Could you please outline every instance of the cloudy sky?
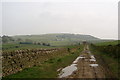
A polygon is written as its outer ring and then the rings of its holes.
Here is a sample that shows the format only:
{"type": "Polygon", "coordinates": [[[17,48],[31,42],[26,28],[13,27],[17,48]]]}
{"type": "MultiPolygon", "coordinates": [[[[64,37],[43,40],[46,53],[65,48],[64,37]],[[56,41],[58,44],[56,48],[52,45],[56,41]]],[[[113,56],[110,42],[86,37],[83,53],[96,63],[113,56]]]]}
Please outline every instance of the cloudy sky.
{"type": "Polygon", "coordinates": [[[23,35],[36,34],[55,33],[69,33],[82,34],[86,34],[95,36],[99,38],[106,39],[117,39],[118,35],[118,1],[120,0],[2,0],[2,2],[1,1],[0,6],[3,6],[0,9],[0,13],[2,13],[2,20],[1,19],[0,21],[2,21],[2,31],[1,35],[23,35]]]}

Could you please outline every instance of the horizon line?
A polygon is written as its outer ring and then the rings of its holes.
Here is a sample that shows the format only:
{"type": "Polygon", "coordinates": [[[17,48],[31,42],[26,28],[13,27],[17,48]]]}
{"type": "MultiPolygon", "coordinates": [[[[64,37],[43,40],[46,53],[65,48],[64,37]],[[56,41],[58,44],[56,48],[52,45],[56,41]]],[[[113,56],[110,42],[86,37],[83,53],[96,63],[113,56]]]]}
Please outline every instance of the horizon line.
{"type": "Polygon", "coordinates": [[[108,40],[106,39],[111,40],[120,40],[117,38],[118,39],[112,38],[103,38],[97,37],[91,34],[87,34],[77,33],[63,32],[59,32],[61,33],[47,33],[35,34],[18,34],[14,35],[2,34],[0,37],[5,36],[12,36],[10,37],[17,36],[29,36],[36,35],[40,35],[53,34],[68,34],[81,35],[89,35],[99,39],[103,39],[108,40]]]}

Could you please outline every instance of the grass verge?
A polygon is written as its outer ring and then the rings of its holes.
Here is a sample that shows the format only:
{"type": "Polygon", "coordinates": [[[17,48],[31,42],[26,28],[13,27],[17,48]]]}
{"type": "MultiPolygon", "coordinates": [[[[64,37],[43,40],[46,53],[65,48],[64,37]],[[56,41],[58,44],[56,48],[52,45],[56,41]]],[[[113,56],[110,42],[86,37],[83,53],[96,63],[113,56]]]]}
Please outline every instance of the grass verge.
{"type": "Polygon", "coordinates": [[[10,75],[5,77],[4,79],[7,78],[57,78],[59,73],[59,72],[56,71],[60,68],[63,68],[71,64],[76,58],[77,57],[78,57],[81,51],[82,50],[83,50],[82,46],[81,48],[76,47],[78,48],[73,52],[70,52],[70,53],[64,56],[58,56],[54,58],[52,58],[48,60],[43,62],[41,65],[32,67],[31,68],[27,68],[23,70],[22,71],[15,74],[10,75]]]}
{"type": "Polygon", "coordinates": [[[109,56],[103,52],[98,51],[97,48],[96,48],[92,46],[90,46],[91,51],[95,56],[97,58],[97,62],[102,66],[103,66],[106,72],[105,73],[106,77],[111,78],[118,78],[119,77],[118,74],[118,69],[119,71],[118,67],[119,68],[118,60],[113,58],[114,57],[109,56]]]}

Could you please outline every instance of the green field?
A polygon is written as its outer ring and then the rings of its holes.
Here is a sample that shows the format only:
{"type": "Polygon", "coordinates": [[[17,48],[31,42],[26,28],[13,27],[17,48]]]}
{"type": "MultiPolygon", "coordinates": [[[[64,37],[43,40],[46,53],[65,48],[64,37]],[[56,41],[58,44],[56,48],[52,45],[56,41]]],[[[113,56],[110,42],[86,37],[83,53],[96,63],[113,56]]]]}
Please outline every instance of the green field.
{"type": "MultiPolygon", "coordinates": [[[[58,52],[56,52],[57,54],[50,56],[46,55],[42,56],[41,63],[28,68],[28,67],[23,68],[22,71],[20,71],[14,74],[4,77],[5,78],[57,78],[59,72],[56,71],[60,68],[63,68],[71,64],[80,53],[83,49],[82,41],[89,38],[88,42],[91,44],[90,48],[93,54],[97,57],[99,62],[102,64],[104,64],[102,60],[107,64],[102,66],[106,67],[105,66],[107,65],[111,71],[113,75],[113,76],[118,77],[117,73],[118,73],[117,71],[119,67],[117,66],[119,65],[117,61],[118,61],[118,55],[117,53],[119,48],[118,41],[105,40],[101,40],[97,38],[93,37],[89,35],[83,35],[65,34],[48,34],[44,35],[32,35],[20,36],[16,36],[12,37],[12,38],[7,37],[7,39],[5,38],[6,41],[8,39],[8,42],[3,43],[2,46],[3,51],[7,53],[12,53],[13,50],[13,52],[16,50],[36,49],[45,48],[45,49],[50,48],[63,48],[58,52]],[[50,43],[50,45],[49,46],[38,44],[39,43],[50,43]],[[30,42],[30,44],[20,44],[20,42],[30,42]],[[37,42],[37,44],[33,44],[36,42],[37,42]],[[10,40],[12,41],[9,42],[9,40],[10,40]],[[11,39],[13,38],[13,40],[11,39]],[[19,38],[19,42],[18,40],[19,38]],[[92,39],[93,38],[95,39],[92,39]]],[[[10,59],[8,58],[6,58],[8,62],[9,62],[10,59]]],[[[24,58],[20,59],[22,60],[23,59],[24,61],[24,58]]],[[[12,60],[16,60],[18,59],[14,59],[12,60]]],[[[31,53],[30,51],[29,53],[31,53]]],[[[31,62],[30,64],[32,64],[31,62]]],[[[25,58],[26,60],[26,57],[25,58]]],[[[29,62],[28,63],[29,65],[29,62]]]]}
{"type": "Polygon", "coordinates": [[[3,44],[2,47],[4,51],[10,51],[24,49],[29,49],[42,48],[54,48],[54,45],[53,47],[51,46],[45,46],[39,45],[29,44],[25,44],[11,43],[6,43],[8,44],[3,44]]]}
{"type": "Polygon", "coordinates": [[[22,71],[12,75],[7,76],[4,78],[57,78],[59,73],[58,71],[57,73],[57,69],[66,67],[67,66],[71,64],[76,58],[77,56],[78,58],[78,56],[83,49],[83,48],[82,44],[81,46],[71,46],[67,47],[70,48],[71,52],[68,54],[64,56],[57,56],[46,61],[41,64],[42,65],[31,67],[32,68],[27,68],[23,70],[22,71]]]}
{"type": "Polygon", "coordinates": [[[60,34],[50,34],[36,35],[25,35],[11,36],[2,36],[2,40],[3,44],[6,43],[15,43],[26,42],[30,42],[34,44],[35,43],[48,43],[52,46],[59,46],[72,45],[80,43],[84,41],[85,40],[89,42],[94,42],[92,43],[98,42],[102,42],[105,40],[102,40],[93,36],[89,35],[85,35],[75,34],[66,34],[62,33],[60,34]]]}
{"type": "Polygon", "coordinates": [[[120,41],[118,40],[119,41],[116,40],[114,41],[110,41],[97,43],[95,45],[99,46],[112,45],[117,45],[120,41]]]}

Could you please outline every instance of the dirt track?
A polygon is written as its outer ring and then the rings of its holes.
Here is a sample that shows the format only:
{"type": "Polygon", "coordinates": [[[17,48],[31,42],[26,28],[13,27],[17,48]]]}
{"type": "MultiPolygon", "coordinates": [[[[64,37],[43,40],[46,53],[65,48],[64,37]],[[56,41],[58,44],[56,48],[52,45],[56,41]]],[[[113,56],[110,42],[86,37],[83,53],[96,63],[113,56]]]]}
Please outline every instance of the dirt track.
{"type": "Polygon", "coordinates": [[[102,66],[100,66],[97,62],[96,57],[95,59],[94,54],[93,56],[89,49],[89,46],[87,45],[85,45],[84,49],[82,53],[83,54],[80,54],[79,58],[80,57],[78,61],[75,63],[77,68],[77,70],[76,70],[70,75],[63,78],[95,78],[93,79],[97,78],[95,79],[100,78],[105,78],[105,76],[104,72],[102,68],[102,66]]]}

